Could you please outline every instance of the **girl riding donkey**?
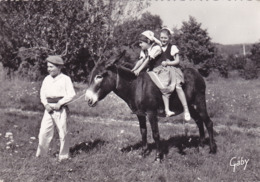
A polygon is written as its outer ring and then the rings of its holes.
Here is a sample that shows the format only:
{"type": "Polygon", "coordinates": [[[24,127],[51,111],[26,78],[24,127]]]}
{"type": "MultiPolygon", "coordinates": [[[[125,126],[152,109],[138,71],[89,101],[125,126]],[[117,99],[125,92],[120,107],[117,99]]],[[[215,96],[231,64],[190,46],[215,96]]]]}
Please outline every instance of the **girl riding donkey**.
{"type": "Polygon", "coordinates": [[[177,93],[182,104],[184,109],[184,120],[190,120],[190,115],[185,95],[182,89],[181,84],[184,82],[183,75],[180,69],[177,67],[179,63],[179,58],[178,53],[179,51],[176,46],[169,44],[170,40],[171,32],[169,29],[165,28],[160,31],[160,41],[154,37],[154,33],[148,30],[142,33],[139,38],[139,44],[142,50],[140,54],[140,60],[136,64],[132,71],[138,76],[140,72],[148,67],[148,73],[153,81],[158,87],[161,91],[163,100],[165,107],[165,113],[167,117],[175,115],[175,112],[170,111],[169,106],[169,99],[171,94],[174,90],[176,88],[177,93]]]}

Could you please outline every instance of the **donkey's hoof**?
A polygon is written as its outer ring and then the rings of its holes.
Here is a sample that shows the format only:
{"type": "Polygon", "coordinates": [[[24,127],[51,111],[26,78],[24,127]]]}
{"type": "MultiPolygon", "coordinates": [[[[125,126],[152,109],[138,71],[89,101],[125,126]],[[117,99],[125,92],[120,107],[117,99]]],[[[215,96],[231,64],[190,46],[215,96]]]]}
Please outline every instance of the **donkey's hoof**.
{"type": "Polygon", "coordinates": [[[211,148],[209,153],[212,154],[216,154],[217,152],[217,145],[215,143],[211,148]]]}
{"type": "Polygon", "coordinates": [[[205,146],[204,142],[200,142],[199,145],[199,147],[205,148],[203,147],[205,146]]]}
{"type": "Polygon", "coordinates": [[[162,160],[160,158],[156,157],[154,161],[155,164],[157,164],[161,163],[162,160]]]}
{"type": "Polygon", "coordinates": [[[199,146],[203,148],[204,148],[206,141],[206,139],[204,138],[200,138],[199,141],[199,146]]]}
{"type": "Polygon", "coordinates": [[[139,154],[138,152],[138,158],[144,158],[145,157],[143,153],[144,152],[140,152],[139,154]]]}
{"type": "Polygon", "coordinates": [[[155,163],[159,163],[162,162],[163,156],[162,154],[156,154],[156,157],[154,161],[155,163]]]}
{"type": "Polygon", "coordinates": [[[143,152],[140,152],[138,156],[140,157],[138,158],[144,158],[149,154],[145,151],[141,151],[143,152]]]}

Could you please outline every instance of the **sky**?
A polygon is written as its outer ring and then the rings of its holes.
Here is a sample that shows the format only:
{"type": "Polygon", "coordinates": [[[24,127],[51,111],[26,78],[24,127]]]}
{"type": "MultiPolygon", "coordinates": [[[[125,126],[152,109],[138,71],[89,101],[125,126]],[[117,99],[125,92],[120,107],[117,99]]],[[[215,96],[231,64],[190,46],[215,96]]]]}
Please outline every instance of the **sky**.
{"type": "Polygon", "coordinates": [[[170,28],[177,27],[178,29],[181,28],[183,21],[189,21],[189,16],[194,16],[197,22],[203,24],[200,26],[204,29],[207,29],[208,35],[212,38],[212,42],[223,44],[232,44],[251,43],[255,43],[260,41],[260,0],[151,0],[151,6],[146,10],[154,14],[159,15],[163,21],[163,25],[164,25],[170,28]]]}

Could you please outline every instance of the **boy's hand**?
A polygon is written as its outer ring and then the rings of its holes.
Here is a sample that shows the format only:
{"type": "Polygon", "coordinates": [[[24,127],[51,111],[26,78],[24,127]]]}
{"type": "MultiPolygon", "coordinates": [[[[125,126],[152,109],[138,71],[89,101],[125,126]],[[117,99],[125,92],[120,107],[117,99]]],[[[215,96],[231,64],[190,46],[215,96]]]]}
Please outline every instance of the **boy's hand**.
{"type": "Polygon", "coordinates": [[[56,110],[60,110],[61,106],[62,105],[58,103],[56,104],[55,105],[53,109],[56,110]]]}
{"type": "Polygon", "coordinates": [[[46,103],[45,108],[47,111],[47,112],[51,114],[53,112],[53,108],[48,104],[47,105],[46,103]]]}

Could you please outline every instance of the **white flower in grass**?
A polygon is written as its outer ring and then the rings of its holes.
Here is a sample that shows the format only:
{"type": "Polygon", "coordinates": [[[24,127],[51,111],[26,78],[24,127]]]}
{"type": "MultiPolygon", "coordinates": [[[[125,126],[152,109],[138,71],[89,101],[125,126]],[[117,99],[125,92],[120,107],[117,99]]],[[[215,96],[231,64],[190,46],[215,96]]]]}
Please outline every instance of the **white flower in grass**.
{"type": "Polygon", "coordinates": [[[31,140],[36,140],[36,137],[30,137],[31,140]]]}
{"type": "Polygon", "coordinates": [[[14,137],[12,136],[14,135],[10,132],[6,132],[5,137],[6,138],[14,137]]]}
{"type": "Polygon", "coordinates": [[[18,128],[18,125],[14,125],[14,128],[18,128]]]}
{"type": "Polygon", "coordinates": [[[0,138],[2,136],[1,132],[0,134],[0,138]]]}
{"type": "Polygon", "coordinates": [[[7,145],[11,145],[13,142],[10,141],[5,144],[7,145]]]}
{"type": "Polygon", "coordinates": [[[19,152],[15,150],[14,152],[17,153],[19,152]]]}
{"type": "Polygon", "coordinates": [[[10,150],[10,146],[6,146],[7,151],[9,148],[10,150]]]}

